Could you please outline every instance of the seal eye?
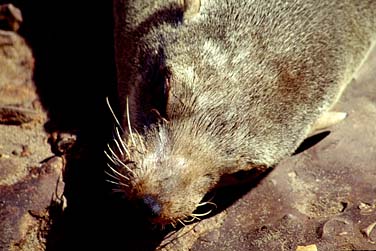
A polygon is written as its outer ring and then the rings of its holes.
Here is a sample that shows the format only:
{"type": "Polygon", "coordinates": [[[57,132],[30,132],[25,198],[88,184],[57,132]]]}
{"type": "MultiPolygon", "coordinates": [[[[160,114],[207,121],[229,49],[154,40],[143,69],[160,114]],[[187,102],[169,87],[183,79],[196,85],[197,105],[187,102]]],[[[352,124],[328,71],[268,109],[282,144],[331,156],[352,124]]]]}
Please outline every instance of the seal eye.
{"type": "Polygon", "coordinates": [[[154,83],[154,88],[152,88],[150,102],[151,110],[147,111],[146,118],[146,122],[147,126],[149,126],[153,124],[155,124],[162,120],[167,120],[167,107],[169,88],[169,81],[166,75],[166,78],[162,80],[161,79],[157,79],[154,83]]]}
{"type": "Polygon", "coordinates": [[[139,99],[143,101],[140,108],[142,112],[140,114],[144,120],[144,126],[149,127],[153,124],[157,123],[162,119],[168,120],[167,115],[167,104],[169,97],[171,72],[166,63],[166,56],[162,46],[161,46],[152,52],[146,53],[141,61],[142,76],[142,80],[140,84],[139,99]]]}
{"type": "Polygon", "coordinates": [[[167,67],[160,67],[160,68],[155,74],[152,79],[151,85],[152,105],[152,109],[156,109],[162,117],[166,118],[167,114],[166,115],[166,110],[168,99],[170,87],[170,73],[167,67]]]}

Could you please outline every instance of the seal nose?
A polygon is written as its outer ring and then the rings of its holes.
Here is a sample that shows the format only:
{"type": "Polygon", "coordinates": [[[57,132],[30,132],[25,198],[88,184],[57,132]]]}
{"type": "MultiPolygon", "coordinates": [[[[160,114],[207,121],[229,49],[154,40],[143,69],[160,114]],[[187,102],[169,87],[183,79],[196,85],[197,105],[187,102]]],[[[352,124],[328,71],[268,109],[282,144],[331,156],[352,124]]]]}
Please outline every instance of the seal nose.
{"type": "Polygon", "coordinates": [[[150,216],[153,218],[160,216],[161,212],[162,209],[160,204],[158,202],[154,197],[150,195],[146,195],[139,201],[139,205],[142,211],[149,216],[150,216]]]}

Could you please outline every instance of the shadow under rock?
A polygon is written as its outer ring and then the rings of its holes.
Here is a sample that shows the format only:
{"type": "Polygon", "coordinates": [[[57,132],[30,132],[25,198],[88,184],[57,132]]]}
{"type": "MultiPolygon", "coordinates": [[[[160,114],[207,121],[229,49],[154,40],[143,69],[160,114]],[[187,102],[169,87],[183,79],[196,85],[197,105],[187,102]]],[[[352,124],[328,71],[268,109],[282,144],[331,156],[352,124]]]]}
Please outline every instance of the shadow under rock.
{"type": "Polygon", "coordinates": [[[107,95],[115,93],[115,74],[114,55],[112,1],[100,0],[93,3],[82,1],[9,0],[9,1],[0,0],[0,2],[11,2],[22,11],[23,19],[19,32],[26,40],[32,49],[35,60],[34,80],[43,106],[48,112],[49,122],[46,128],[48,131],[57,130],[80,130],[84,129],[90,133],[101,134],[97,132],[104,127],[102,102],[107,95]]]}

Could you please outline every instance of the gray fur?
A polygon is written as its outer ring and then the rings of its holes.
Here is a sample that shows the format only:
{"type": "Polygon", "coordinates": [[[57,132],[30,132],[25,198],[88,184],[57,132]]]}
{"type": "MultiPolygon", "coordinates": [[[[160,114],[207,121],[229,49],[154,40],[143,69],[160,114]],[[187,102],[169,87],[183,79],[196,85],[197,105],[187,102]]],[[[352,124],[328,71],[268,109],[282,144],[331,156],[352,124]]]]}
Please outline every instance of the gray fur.
{"type": "Polygon", "coordinates": [[[115,42],[121,115],[121,124],[125,128],[124,141],[129,142],[128,118],[137,132],[139,144],[144,144],[146,151],[139,151],[129,144],[134,172],[125,193],[134,198],[150,195],[163,206],[163,211],[156,222],[161,223],[172,222],[190,215],[202,198],[216,183],[222,174],[275,164],[285,157],[291,155],[310,132],[314,124],[322,114],[330,109],[352,77],[376,38],[376,0],[247,0],[202,0],[198,10],[184,16],[184,7],[187,1],[161,0],[156,1],[134,0],[115,0],[115,42]],[[146,72],[154,67],[157,72],[159,68],[168,69],[170,86],[166,109],[166,120],[145,128],[144,116],[151,108],[143,93],[153,84],[146,72]],[[129,119],[126,115],[127,96],[129,100],[129,119]]]}

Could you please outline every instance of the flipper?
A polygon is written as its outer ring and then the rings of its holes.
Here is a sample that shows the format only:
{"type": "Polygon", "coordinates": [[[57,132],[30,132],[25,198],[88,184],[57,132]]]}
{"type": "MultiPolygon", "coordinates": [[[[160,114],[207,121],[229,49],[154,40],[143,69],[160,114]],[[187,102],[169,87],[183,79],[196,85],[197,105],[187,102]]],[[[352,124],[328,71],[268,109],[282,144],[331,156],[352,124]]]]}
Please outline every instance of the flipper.
{"type": "Polygon", "coordinates": [[[311,135],[312,134],[317,131],[330,127],[340,122],[347,117],[347,113],[343,112],[324,112],[321,117],[316,121],[312,127],[311,131],[311,135]]]}

